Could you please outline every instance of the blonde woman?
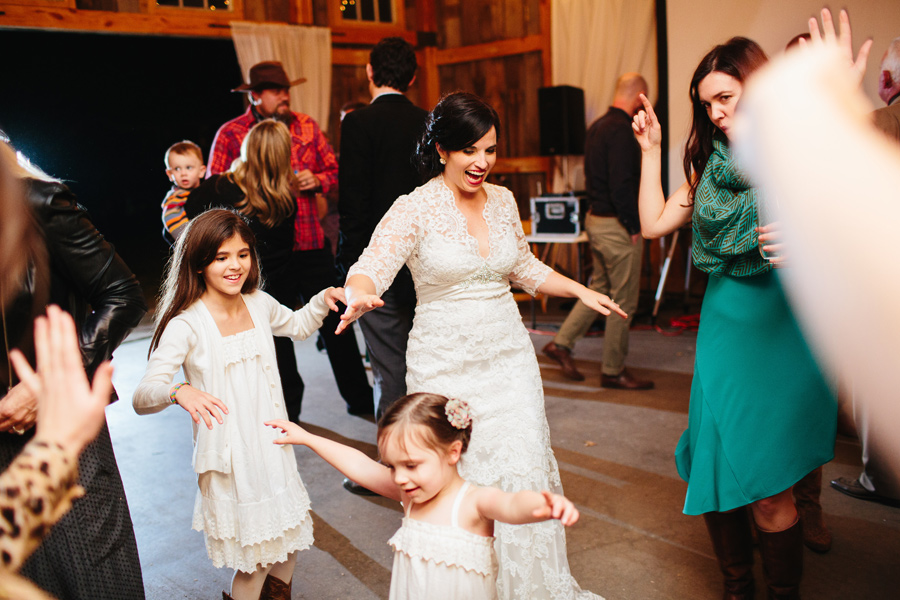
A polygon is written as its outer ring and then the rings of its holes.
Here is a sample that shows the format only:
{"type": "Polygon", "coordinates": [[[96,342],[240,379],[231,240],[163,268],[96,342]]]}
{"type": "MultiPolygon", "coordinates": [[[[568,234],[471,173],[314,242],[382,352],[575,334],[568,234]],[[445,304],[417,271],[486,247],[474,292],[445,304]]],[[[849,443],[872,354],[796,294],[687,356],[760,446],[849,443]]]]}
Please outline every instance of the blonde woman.
{"type": "MultiPolygon", "coordinates": [[[[184,207],[187,217],[194,218],[209,208],[220,207],[236,209],[246,217],[257,239],[260,264],[266,283],[266,291],[282,304],[294,307],[299,297],[309,300],[323,289],[340,284],[330,251],[325,257],[320,250],[294,251],[295,243],[304,233],[303,227],[295,227],[300,186],[291,166],[291,135],[286,125],[270,118],[257,123],[243,140],[240,157],[234,161],[229,171],[211,177],[189,195],[184,207]]],[[[336,314],[327,316],[322,335],[338,388],[350,414],[373,414],[372,394],[354,337],[333,335],[340,318],[336,314]]],[[[275,338],[276,356],[289,419],[299,421],[304,384],[299,374],[292,341],[286,338],[275,338]]]]}

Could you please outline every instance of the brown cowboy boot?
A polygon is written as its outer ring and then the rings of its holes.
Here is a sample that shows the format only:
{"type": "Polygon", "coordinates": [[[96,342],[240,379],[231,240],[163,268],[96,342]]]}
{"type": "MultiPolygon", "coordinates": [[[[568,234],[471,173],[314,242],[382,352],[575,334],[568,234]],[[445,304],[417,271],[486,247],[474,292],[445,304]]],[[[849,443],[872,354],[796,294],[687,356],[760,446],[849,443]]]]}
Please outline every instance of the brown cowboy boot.
{"type": "Polygon", "coordinates": [[[260,596],[260,600],[291,600],[291,595],[292,581],[286,583],[270,574],[266,578],[260,596]]]}
{"type": "Polygon", "coordinates": [[[727,513],[710,512],[703,515],[724,580],[723,600],[753,600],[755,588],[753,573],[753,550],[750,515],[746,506],[727,513]]]}
{"type": "Polygon", "coordinates": [[[827,553],[832,547],[832,535],[824,521],[821,505],[819,500],[822,481],[822,467],[819,467],[797,482],[793,488],[793,493],[802,528],[804,544],[813,551],[820,553],[827,553]]]}
{"type": "Polygon", "coordinates": [[[787,530],[776,532],[770,532],[757,528],[760,553],[763,565],[767,588],[767,599],[772,600],[800,600],[799,587],[802,576],[803,556],[803,540],[802,529],[798,518],[787,530]]]}

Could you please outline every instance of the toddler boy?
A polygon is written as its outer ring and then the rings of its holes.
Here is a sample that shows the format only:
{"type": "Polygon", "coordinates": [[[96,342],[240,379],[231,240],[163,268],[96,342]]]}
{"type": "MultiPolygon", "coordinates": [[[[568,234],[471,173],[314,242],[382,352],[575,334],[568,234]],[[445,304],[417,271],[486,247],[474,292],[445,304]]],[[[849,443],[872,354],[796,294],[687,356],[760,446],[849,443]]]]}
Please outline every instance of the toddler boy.
{"type": "Polygon", "coordinates": [[[202,151],[198,145],[186,140],[171,146],[165,153],[166,174],[170,180],[174,184],[162,204],[162,220],[164,225],[163,236],[170,244],[174,244],[188,222],[183,207],[191,190],[199,186],[206,172],[202,151]]]}

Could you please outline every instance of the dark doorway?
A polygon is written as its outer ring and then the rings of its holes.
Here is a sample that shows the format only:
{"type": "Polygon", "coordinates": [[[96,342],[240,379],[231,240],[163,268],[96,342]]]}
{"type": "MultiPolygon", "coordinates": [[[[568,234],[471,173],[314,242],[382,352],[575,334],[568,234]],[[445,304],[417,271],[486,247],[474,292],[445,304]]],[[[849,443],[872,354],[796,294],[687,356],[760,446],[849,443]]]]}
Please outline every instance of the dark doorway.
{"type": "Polygon", "coordinates": [[[14,146],[49,174],[64,180],[89,210],[98,229],[110,240],[141,280],[150,301],[155,294],[169,249],[161,237],[160,204],[170,185],[164,174],[163,153],[173,143],[187,138],[202,146],[206,158],[218,126],[244,111],[242,95],[229,92],[241,82],[241,75],[231,40],[7,30],[0,32],[0,55],[7,57],[0,80],[0,125],[8,134],[14,146]]]}

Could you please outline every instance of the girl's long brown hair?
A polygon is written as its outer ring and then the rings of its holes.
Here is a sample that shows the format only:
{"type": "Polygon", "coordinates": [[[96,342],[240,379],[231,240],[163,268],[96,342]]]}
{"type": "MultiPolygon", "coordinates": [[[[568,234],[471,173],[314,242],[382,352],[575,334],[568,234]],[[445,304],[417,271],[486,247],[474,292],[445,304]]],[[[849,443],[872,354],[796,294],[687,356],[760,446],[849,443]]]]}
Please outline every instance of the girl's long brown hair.
{"type": "Polygon", "coordinates": [[[244,191],[244,199],[236,205],[242,214],[256,218],[267,227],[276,227],[292,214],[296,206],[295,196],[292,190],[293,173],[291,167],[291,135],[286,125],[268,118],[258,123],[249,131],[242,144],[240,159],[236,160],[227,176],[244,191]]]}
{"type": "Polygon", "coordinates": [[[260,284],[260,271],[256,248],[256,238],[245,219],[235,211],[224,209],[212,209],[203,213],[189,222],[185,231],[179,238],[168,265],[156,313],[156,326],[151,342],[149,354],[158,346],[161,336],[167,325],[172,319],[199,299],[207,288],[202,275],[202,270],[213,261],[223,243],[238,234],[250,248],[251,268],[240,292],[245,294],[256,290],[260,284]]]}
{"type": "Polygon", "coordinates": [[[713,149],[713,137],[717,130],[716,125],[712,123],[699,97],[698,87],[701,81],[712,72],[720,72],[729,75],[744,84],[748,76],[768,61],[767,55],[757,43],[745,37],[733,37],[724,44],[714,47],[701,61],[695,71],[691,81],[690,92],[692,107],[692,126],[684,149],[683,167],[686,179],[690,182],[688,201],[693,202],[694,194],[699,183],[699,177],[703,172],[713,149]]]}

